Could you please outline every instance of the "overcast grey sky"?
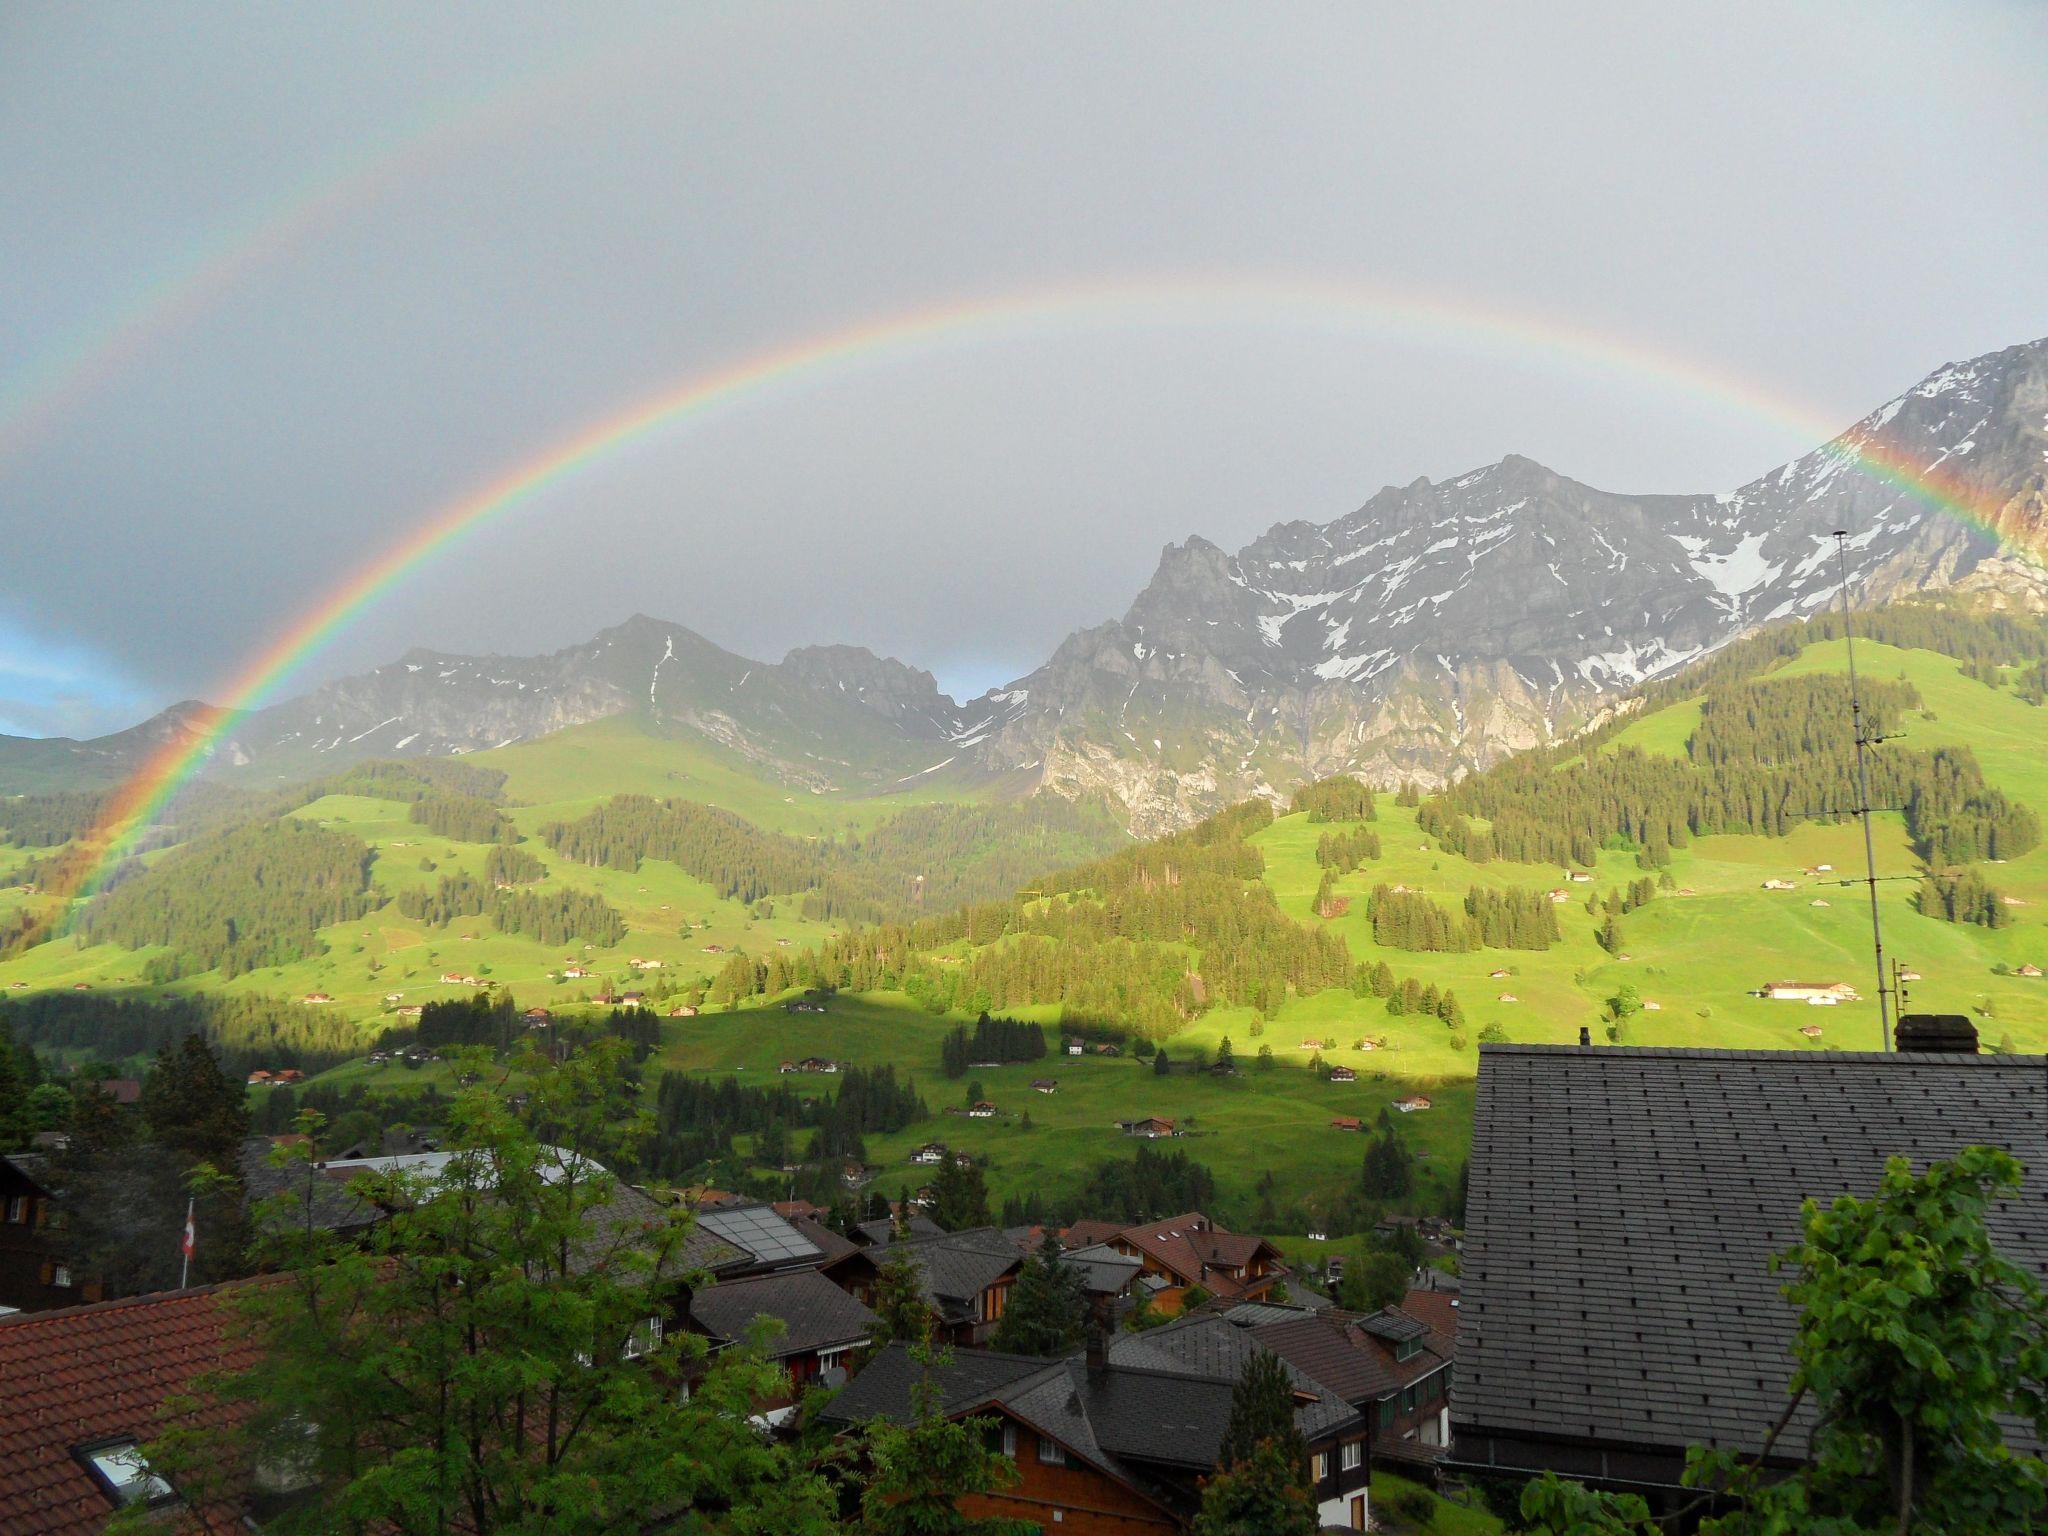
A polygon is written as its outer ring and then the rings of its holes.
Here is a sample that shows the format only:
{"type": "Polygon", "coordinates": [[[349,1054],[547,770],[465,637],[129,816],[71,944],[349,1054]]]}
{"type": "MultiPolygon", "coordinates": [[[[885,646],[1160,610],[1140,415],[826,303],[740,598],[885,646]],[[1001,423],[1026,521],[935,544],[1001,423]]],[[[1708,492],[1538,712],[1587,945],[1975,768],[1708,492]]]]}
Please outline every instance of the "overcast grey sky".
{"type": "MultiPolygon", "coordinates": [[[[1180,274],[1319,274],[1621,337],[1805,404],[1807,418],[1842,426],[1935,365],[2048,332],[2048,6],[2034,3],[1673,4],[953,5],[84,6],[11,0],[0,29],[0,731],[94,733],[186,696],[214,696],[301,613],[448,502],[640,397],[874,317],[1050,286],[1180,274]]],[[[1341,516],[1385,483],[1445,477],[1516,451],[1610,490],[1720,490],[1812,445],[1806,426],[1464,328],[1383,329],[1257,300],[1160,314],[1109,307],[813,371],[610,454],[491,523],[373,604],[311,663],[310,678],[378,665],[411,646],[530,654],[645,610],[758,657],[811,641],[854,641],[927,667],[963,695],[1028,671],[1073,627],[1120,614],[1168,542],[1197,532],[1233,547],[1277,520],[1341,516]]]]}

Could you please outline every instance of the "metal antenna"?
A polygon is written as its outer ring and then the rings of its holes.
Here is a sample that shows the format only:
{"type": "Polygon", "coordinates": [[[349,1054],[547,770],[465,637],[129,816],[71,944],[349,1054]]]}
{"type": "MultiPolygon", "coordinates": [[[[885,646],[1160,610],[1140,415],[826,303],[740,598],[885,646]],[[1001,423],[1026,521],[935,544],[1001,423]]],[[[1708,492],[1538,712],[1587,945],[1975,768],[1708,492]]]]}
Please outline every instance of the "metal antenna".
{"type": "Polygon", "coordinates": [[[1847,530],[1835,530],[1832,536],[1836,540],[1841,583],[1839,590],[1846,648],[1858,784],[1858,804],[1853,811],[1862,821],[1866,855],[1866,882],[1868,889],[1880,1012],[1882,1050],[1893,1050],[1893,1035],[1890,1011],[1890,980],[1885,961],[1882,939],[1879,896],[1867,770],[1867,750],[1873,739],[1865,733],[1855,661],[1849,594],[1848,537],[1847,530]]]}

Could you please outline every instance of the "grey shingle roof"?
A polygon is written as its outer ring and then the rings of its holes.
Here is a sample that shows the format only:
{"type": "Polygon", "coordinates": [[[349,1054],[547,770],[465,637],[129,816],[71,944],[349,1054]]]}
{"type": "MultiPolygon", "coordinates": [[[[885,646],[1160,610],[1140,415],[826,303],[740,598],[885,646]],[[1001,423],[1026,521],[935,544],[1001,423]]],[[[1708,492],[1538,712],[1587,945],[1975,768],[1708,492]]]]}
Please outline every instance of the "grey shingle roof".
{"type": "Polygon", "coordinates": [[[741,1340],[755,1317],[768,1316],[783,1322],[783,1330],[769,1347],[770,1358],[782,1358],[870,1338],[878,1319],[866,1306],[815,1271],[801,1271],[726,1282],[700,1290],[691,1298],[690,1317],[713,1338],[726,1342],[741,1340]]]}
{"type": "Polygon", "coordinates": [[[943,1312],[954,1311],[978,1298],[984,1290],[1023,1262],[1023,1256],[1001,1231],[987,1227],[875,1247],[868,1251],[877,1265],[886,1263],[894,1252],[908,1252],[919,1270],[921,1294],[943,1312]]]}
{"type": "MultiPolygon", "coordinates": [[[[2005,1254],[2039,1272],[2048,1267],[2048,1063],[2037,1057],[1486,1046],[1481,1056],[1452,1418],[1459,1429],[1673,1447],[1702,1443],[1755,1451],[1784,1408],[1796,1318],[1768,1261],[1798,1240],[1801,1199],[1872,1191],[1888,1155],[1904,1154],[1920,1167],[1976,1142],[2004,1145],[2030,1169],[2021,1196],[1992,1213],[1993,1237],[2005,1254]]],[[[1801,1455],[1810,1422],[1796,1420],[1780,1448],[1801,1455]]]]}
{"type": "Polygon", "coordinates": [[[1402,1380],[1377,1353],[1350,1340],[1341,1324],[1324,1318],[1312,1316],[1258,1326],[1251,1336],[1337,1396],[1353,1404],[1379,1399],[1399,1390],[1402,1380]]]}
{"type": "MultiPolygon", "coordinates": [[[[1232,1386],[1253,1357],[1268,1351],[1249,1333],[1217,1316],[1201,1316],[1118,1338],[1111,1342],[1110,1363],[1198,1377],[1232,1386]]],[[[1316,1399],[1299,1409],[1298,1418],[1303,1431],[1311,1440],[1337,1429],[1356,1415],[1347,1402],[1288,1361],[1288,1373],[1297,1391],[1316,1399]]]]}
{"type": "MultiPolygon", "coordinates": [[[[1235,1376],[1130,1365],[1113,1358],[1108,1371],[1092,1372],[1078,1358],[1053,1361],[962,1348],[929,1371],[939,1389],[942,1411],[952,1417],[999,1406],[1152,1498],[1172,1497],[1160,1480],[1165,1471],[1207,1471],[1215,1466],[1230,1417],[1235,1376]]],[[[927,1370],[898,1342],[883,1349],[820,1415],[828,1421],[849,1424],[880,1418],[904,1423],[912,1415],[913,1390],[927,1370]]],[[[1298,1411],[1299,1422],[1310,1441],[1358,1427],[1360,1418],[1341,1402],[1324,1394],[1298,1411]]],[[[1241,1363],[1259,1348],[1246,1340],[1231,1356],[1241,1363]]],[[[1235,1334],[1231,1326],[1210,1318],[1212,1326],[1235,1334]]],[[[1318,1390],[1297,1378],[1307,1392],[1318,1390]]]]}
{"type": "MultiPolygon", "coordinates": [[[[913,1390],[928,1370],[902,1343],[891,1343],[874,1356],[819,1415],[825,1420],[852,1425],[878,1419],[907,1422],[911,1413],[913,1390]]],[[[1002,1390],[1053,1369],[1044,1359],[977,1350],[954,1350],[943,1366],[930,1368],[930,1378],[939,1389],[941,1411],[948,1415],[967,1413],[994,1400],[1002,1390]]]]}

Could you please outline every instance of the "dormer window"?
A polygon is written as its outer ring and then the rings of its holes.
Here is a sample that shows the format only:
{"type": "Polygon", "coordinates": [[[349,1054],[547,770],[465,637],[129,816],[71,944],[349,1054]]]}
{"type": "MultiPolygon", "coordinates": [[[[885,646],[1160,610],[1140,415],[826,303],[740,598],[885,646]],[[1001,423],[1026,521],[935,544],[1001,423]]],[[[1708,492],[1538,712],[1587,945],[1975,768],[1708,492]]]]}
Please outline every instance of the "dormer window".
{"type": "Polygon", "coordinates": [[[1419,1340],[1411,1338],[1397,1342],[1394,1349],[1394,1357],[1397,1362],[1402,1362],[1410,1359],[1420,1352],[1421,1346],[1419,1340]]]}
{"type": "Polygon", "coordinates": [[[73,1453],[87,1466],[115,1506],[124,1508],[136,1504],[158,1504],[174,1497],[170,1484],[150,1470],[137,1441],[131,1436],[77,1447],[73,1453]]]}

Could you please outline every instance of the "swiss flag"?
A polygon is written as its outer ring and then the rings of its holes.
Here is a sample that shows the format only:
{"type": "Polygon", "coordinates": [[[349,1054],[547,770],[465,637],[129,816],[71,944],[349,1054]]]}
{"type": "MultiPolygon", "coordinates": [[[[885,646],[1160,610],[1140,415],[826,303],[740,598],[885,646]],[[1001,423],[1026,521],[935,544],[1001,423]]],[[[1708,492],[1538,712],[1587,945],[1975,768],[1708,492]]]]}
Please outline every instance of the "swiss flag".
{"type": "Polygon", "coordinates": [[[188,1261],[193,1255],[196,1245],[196,1229],[194,1215],[196,1202],[188,1202],[188,1212],[181,1239],[181,1249],[184,1256],[188,1261]]]}

